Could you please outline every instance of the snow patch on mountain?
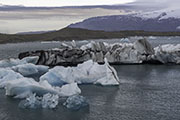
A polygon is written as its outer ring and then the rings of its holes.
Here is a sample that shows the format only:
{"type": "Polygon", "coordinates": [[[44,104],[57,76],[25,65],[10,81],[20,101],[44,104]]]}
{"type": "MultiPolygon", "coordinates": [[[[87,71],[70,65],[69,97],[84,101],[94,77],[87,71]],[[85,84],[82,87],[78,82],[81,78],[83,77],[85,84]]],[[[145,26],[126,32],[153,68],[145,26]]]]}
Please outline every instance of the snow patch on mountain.
{"type": "Polygon", "coordinates": [[[159,20],[171,18],[180,18],[180,14],[178,13],[180,13],[180,9],[163,9],[161,10],[148,12],[142,13],[144,12],[138,13],[137,12],[134,16],[140,17],[146,19],[155,18],[159,18],[159,20]]]}

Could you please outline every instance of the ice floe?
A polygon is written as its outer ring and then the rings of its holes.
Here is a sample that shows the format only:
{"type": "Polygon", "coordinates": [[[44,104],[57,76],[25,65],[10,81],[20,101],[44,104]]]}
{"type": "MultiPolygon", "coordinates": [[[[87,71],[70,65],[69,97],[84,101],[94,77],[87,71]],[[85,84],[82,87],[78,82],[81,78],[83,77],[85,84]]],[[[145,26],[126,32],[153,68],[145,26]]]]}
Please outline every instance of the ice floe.
{"type": "Polygon", "coordinates": [[[58,103],[59,99],[59,96],[57,95],[46,93],[48,94],[46,94],[41,97],[35,95],[37,94],[32,94],[24,100],[23,100],[19,103],[19,107],[22,108],[28,108],[33,109],[42,108],[46,108],[53,109],[57,107],[55,106],[57,106],[59,102],[58,103]]]}
{"type": "Polygon", "coordinates": [[[82,96],[78,95],[74,95],[69,97],[68,97],[66,101],[63,105],[67,107],[68,109],[73,110],[78,110],[82,108],[90,106],[89,105],[89,104],[86,98],[82,96]]]}

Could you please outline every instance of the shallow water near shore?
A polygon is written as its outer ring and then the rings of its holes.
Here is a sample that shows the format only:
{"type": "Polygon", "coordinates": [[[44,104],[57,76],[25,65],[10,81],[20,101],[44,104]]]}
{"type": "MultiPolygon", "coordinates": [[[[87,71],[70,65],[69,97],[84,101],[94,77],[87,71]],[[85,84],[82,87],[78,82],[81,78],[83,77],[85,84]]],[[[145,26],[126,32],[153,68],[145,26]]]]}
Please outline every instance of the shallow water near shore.
{"type": "MultiPolygon", "coordinates": [[[[116,65],[115,68],[116,69],[121,82],[120,86],[109,86],[105,87],[94,85],[79,85],[82,91],[82,95],[88,99],[90,104],[89,108],[83,109],[79,111],[70,111],[63,107],[60,102],[56,110],[42,109],[22,109],[18,108],[19,100],[13,99],[10,97],[5,96],[5,91],[2,89],[0,89],[0,120],[136,120],[179,120],[180,116],[180,73],[179,75],[180,65],[116,65]]],[[[11,58],[17,58],[18,53],[27,51],[43,49],[48,49],[52,48],[59,47],[60,43],[58,42],[36,42],[34,43],[27,43],[5,44],[0,45],[0,59],[11,58]]],[[[165,44],[169,43],[176,44],[180,43],[180,37],[169,37],[171,38],[161,37],[152,37],[149,40],[154,47],[160,44],[165,44]]],[[[120,41],[120,39],[115,39],[105,42],[116,42],[120,41]]],[[[87,43],[87,41],[79,41],[78,45],[82,44],[87,43]]],[[[130,42],[134,42],[133,38],[130,42]]],[[[103,40],[97,40],[100,41],[105,41],[103,40]]]]}

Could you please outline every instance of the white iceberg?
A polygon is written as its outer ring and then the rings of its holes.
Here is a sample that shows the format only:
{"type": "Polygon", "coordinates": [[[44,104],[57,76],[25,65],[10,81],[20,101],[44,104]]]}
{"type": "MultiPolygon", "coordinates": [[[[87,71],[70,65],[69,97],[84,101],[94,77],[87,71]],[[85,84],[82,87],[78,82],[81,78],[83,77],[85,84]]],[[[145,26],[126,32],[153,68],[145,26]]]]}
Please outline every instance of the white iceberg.
{"type": "Polygon", "coordinates": [[[27,63],[29,64],[23,64],[12,67],[12,68],[14,71],[19,73],[26,77],[27,76],[32,76],[38,74],[42,75],[43,74],[47,72],[48,72],[49,67],[47,66],[39,65],[35,65],[31,63],[27,63]]]}
{"type": "Polygon", "coordinates": [[[89,104],[86,98],[82,96],[78,95],[75,95],[68,97],[66,101],[63,105],[67,107],[66,108],[70,109],[71,110],[78,110],[82,108],[90,106],[89,105],[89,104]]]}
{"type": "Polygon", "coordinates": [[[57,89],[53,88],[47,81],[44,81],[40,83],[35,81],[34,79],[30,78],[19,78],[21,79],[11,80],[13,81],[8,81],[5,87],[6,91],[6,95],[11,96],[15,96],[15,98],[25,98],[29,96],[30,94],[35,93],[40,96],[41,96],[47,93],[56,94],[58,94],[59,93],[57,89]]]}
{"type": "Polygon", "coordinates": [[[93,60],[88,60],[90,61],[87,61],[82,64],[80,64],[76,67],[66,67],[58,66],[49,70],[50,71],[40,77],[40,81],[48,81],[51,85],[56,86],[60,86],[64,84],[71,83],[76,83],[80,84],[93,83],[95,84],[98,83],[102,85],[119,85],[119,79],[115,70],[108,64],[107,60],[105,60],[105,64],[103,65],[99,65],[98,63],[91,61],[93,60]]]}
{"type": "Polygon", "coordinates": [[[38,56],[34,56],[32,57],[28,57],[21,59],[23,60],[15,59],[1,60],[0,63],[0,68],[4,68],[11,67],[23,64],[29,63],[36,64],[39,58],[38,56]]]}
{"type": "Polygon", "coordinates": [[[0,88],[4,88],[6,85],[8,81],[17,80],[15,79],[23,78],[23,76],[21,74],[17,73],[10,69],[0,68],[0,88]]]}
{"type": "Polygon", "coordinates": [[[62,86],[59,90],[59,95],[62,96],[70,96],[78,94],[82,93],[81,92],[81,91],[77,84],[78,83],[70,83],[72,84],[67,84],[62,86]]]}
{"type": "Polygon", "coordinates": [[[39,60],[39,56],[33,56],[29,57],[26,57],[21,60],[19,60],[23,63],[28,63],[37,64],[38,60],[39,60]]]}
{"type": "Polygon", "coordinates": [[[106,85],[119,85],[119,78],[118,78],[116,70],[108,64],[107,59],[105,59],[105,64],[107,64],[106,67],[107,67],[106,70],[106,76],[105,76],[102,78],[96,81],[95,84],[100,84],[105,86],[106,85]]]}
{"type": "Polygon", "coordinates": [[[48,93],[60,95],[58,96],[69,96],[82,93],[81,92],[81,91],[77,85],[77,83],[68,84],[61,87],[53,87],[46,81],[37,82],[33,79],[31,78],[27,78],[23,77],[15,80],[7,81],[5,87],[6,91],[6,95],[9,96],[15,96],[15,98],[25,98],[34,93],[35,93],[39,96],[43,96],[43,95],[48,93]]]}

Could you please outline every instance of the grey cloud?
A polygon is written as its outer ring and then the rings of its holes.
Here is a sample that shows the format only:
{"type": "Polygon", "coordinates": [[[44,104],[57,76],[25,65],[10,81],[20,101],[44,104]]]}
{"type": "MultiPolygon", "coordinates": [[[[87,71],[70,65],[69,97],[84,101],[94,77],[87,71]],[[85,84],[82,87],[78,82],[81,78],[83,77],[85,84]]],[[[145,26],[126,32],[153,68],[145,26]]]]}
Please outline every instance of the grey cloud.
{"type": "Polygon", "coordinates": [[[174,7],[175,8],[179,7],[180,3],[180,0],[136,0],[137,3],[140,3],[154,5],[159,6],[157,5],[161,6],[174,7]]]}

